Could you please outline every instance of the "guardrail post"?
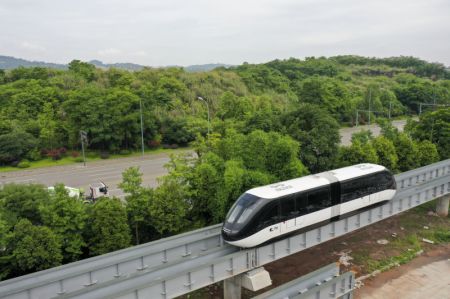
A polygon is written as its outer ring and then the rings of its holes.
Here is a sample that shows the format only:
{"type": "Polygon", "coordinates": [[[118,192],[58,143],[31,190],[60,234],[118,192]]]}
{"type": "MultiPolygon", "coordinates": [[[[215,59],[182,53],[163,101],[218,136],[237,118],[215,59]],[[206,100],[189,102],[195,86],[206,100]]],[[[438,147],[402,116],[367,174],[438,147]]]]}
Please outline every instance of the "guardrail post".
{"type": "Polygon", "coordinates": [[[436,208],[436,213],[440,216],[446,217],[448,216],[448,212],[449,206],[450,196],[447,195],[437,199],[436,208]]]}
{"type": "Polygon", "coordinates": [[[237,275],[235,276],[234,276],[224,280],[223,284],[224,294],[224,299],[240,299],[241,297],[241,293],[242,287],[241,289],[242,284],[241,275],[237,275]]]}

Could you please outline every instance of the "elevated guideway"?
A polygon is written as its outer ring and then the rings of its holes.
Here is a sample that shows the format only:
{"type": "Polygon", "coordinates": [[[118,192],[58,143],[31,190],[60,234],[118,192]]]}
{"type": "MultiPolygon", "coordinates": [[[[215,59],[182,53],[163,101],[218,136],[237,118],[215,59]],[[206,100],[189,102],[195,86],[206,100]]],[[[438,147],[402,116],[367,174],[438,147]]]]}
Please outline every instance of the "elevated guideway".
{"type": "Polygon", "coordinates": [[[265,245],[250,249],[241,249],[228,245],[221,240],[219,224],[195,231],[92,258],[5,281],[0,283],[0,298],[165,298],[172,298],[248,271],[278,259],[340,236],[399,213],[436,198],[448,194],[450,190],[450,159],[431,165],[396,175],[398,191],[394,199],[383,205],[297,235],[293,236],[265,245]]]}

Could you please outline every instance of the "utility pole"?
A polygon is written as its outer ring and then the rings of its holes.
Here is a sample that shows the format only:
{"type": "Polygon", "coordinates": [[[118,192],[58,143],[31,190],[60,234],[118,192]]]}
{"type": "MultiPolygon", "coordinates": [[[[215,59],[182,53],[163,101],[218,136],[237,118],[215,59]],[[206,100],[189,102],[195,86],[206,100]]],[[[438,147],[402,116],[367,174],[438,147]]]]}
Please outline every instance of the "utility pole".
{"type": "Polygon", "coordinates": [[[198,96],[197,99],[201,101],[205,102],[206,106],[207,106],[207,110],[208,124],[208,137],[210,133],[210,115],[209,106],[208,102],[204,99],[202,97],[198,96]]]}
{"type": "Polygon", "coordinates": [[[143,119],[142,104],[142,100],[140,97],[140,118],[141,134],[141,142],[142,154],[142,158],[144,158],[144,141],[143,124],[143,119]]]}
{"type": "Polygon", "coordinates": [[[80,136],[82,148],[83,161],[83,165],[86,166],[86,160],[85,155],[84,142],[88,143],[87,142],[87,132],[80,130],[80,136]]]}
{"type": "Polygon", "coordinates": [[[369,112],[368,123],[370,127],[371,121],[371,88],[369,88],[369,112]]]}
{"type": "Polygon", "coordinates": [[[389,105],[389,115],[388,113],[389,117],[389,121],[391,118],[391,111],[392,107],[392,103],[390,100],[389,105]]]}

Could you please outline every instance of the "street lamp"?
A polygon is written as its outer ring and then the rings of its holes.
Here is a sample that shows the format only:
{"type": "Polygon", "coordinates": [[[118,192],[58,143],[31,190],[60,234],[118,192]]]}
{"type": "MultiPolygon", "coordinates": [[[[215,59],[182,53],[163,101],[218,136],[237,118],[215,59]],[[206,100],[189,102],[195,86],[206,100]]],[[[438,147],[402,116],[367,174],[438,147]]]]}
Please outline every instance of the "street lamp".
{"type": "Polygon", "coordinates": [[[205,103],[207,107],[208,123],[208,137],[210,133],[210,115],[209,106],[208,102],[204,99],[202,97],[198,96],[197,99],[201,101],[205,102],[205,103]]]}
{"type": "Polygon", "coordinates": [[[141,142],[142,154],[143,159],[144,157],[144,141],[143,124],[143,120],[142,105],[142,101],[141,97],[139,101],[140,105],[140,118],[141,134],[141,142]]]}

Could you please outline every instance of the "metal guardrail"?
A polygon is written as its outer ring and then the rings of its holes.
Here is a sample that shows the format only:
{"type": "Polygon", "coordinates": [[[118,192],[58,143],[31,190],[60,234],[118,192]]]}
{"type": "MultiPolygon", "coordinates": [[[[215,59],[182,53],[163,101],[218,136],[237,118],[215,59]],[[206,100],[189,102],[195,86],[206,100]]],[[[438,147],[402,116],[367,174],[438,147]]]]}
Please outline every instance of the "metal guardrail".
{"type": "Polygon", "coordinates": [[[0,283],[0,298],[29,298],[97,298],[112,297],[129,298],[131,293],[136,298],[169,298],[187,293],[191,291],[262,265],[274,260],[310,247],[398,213],[448,192],[443,186],[450,181],[450,160],[446,160],[431,165],[396,175],[398,190],[397,196],[387,204],[362,213],[283,240],[253,249],[244,250],[224,244],[220,237],[220,224],[196,231],[149,243],[70,264],[20,277],[0,283]],[[144,293],[147,297],[141,297],[144,293]]]}
{"type": "Polygon", "coordinates": [[[318,299],[322,298],[326,299],[335,298],[352,299],[352,291],[355,286],[355,277],[353,272],[348,272],[341,275],[339,273],[339,263],[333,263],[315,271],[270,290],[253,298],[254,299],[284,299],[305,298],[318,299]]]}
{"type": "Polygon", "coordinates": [[[102,255],[42,271],[0,282],[0,298],[48,298],[52,297],[114,279],[147,269],[151,269],[168,263],[191,258],[211,249],[220,247],[224,245],[220,237],[221,224],[189,232],[102,255]]]}

